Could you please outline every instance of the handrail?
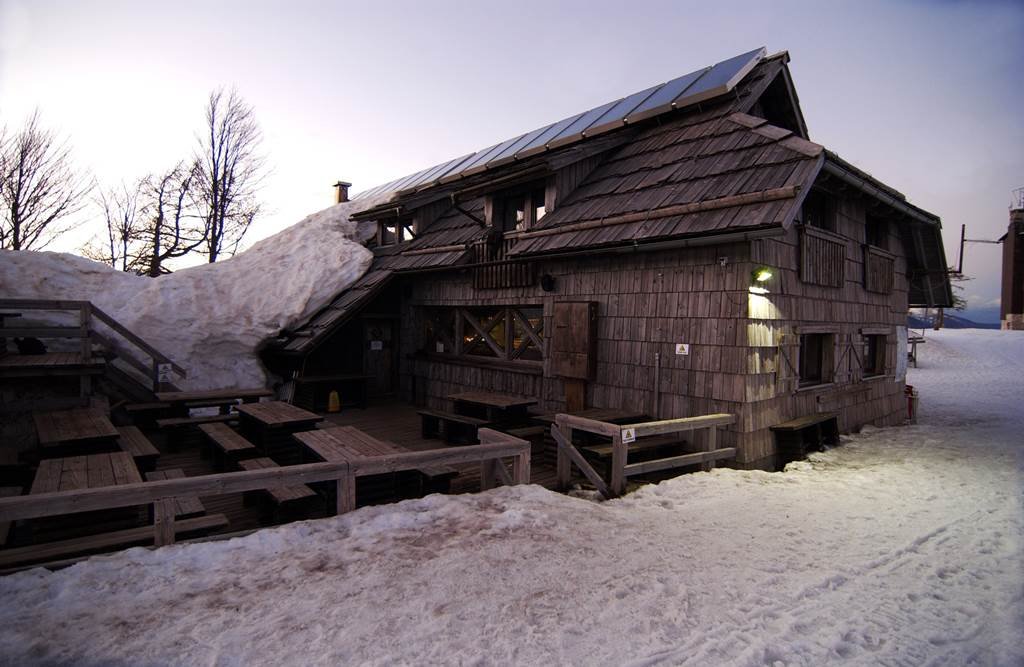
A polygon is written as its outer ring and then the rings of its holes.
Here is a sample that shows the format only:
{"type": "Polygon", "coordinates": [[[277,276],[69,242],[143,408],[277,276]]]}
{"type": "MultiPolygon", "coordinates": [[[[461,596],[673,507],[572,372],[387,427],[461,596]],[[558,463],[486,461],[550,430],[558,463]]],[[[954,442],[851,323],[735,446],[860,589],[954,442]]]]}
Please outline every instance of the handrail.
{"type": "Polygon", "coordinates": [[[355,476],[416,469],[424,466],[474,462],[488,463],[506,457],[516,457],[512,479],[515,484],[529,484],[530,442],[489,429],[479,429],[484,444],[437,450],[419,451],[360,458],[348,461],[303,464],[273,468],[137,483],[115,486],[0,498],[0,523],[87,511],[106,510],[145,504],[154,504],[154,527],[156,544],[160,546],[174,542],[174,519],[173,498],[178,497],[219,495],[315,482],[334,481],[338,484],[338,513],[354,510],[354,503],[348,504],[345,499],[354,499],[355,476]]]}
{"type": "Polygon", "coordinates": [[[717,428],[735,423],[737,418],[733,414],[723,413],[621,425],[561,413],[556,416],[551,432],[557,446],[556,482],[560,488],[566,488],[571,480],[571,465],[575,464],[605,497],[619,496],[624,492],[628,476],[689,465],[701,464],[707,469],[712,468],[717,459],[735,457],[735,448],[717,448],[717,428]],[[708,435],[703,451],[634,464],[628,464],[628,442],[623,441],[627,433],[633,438],[672,433],[682,433],[707,429],[708,435]],[[612,438],[611,479],[606,482],[574,446],[572,434],[573,430],[580,430],[612,438]]]}
{"type": "MultiPolygon", "coordinates": [[[[89,301],[77,300],[9,299],[0,299],[0,309],[79,311],[79,327],[89,334],[83,337],[83,353],[88,353],[88,338],[93,337],[110,346],[111,340],[94,329],[91,320],[93,316],[149,356],[152,361],[152,368],[147,368],[124,354],[125,362],[149,376],[155,391],[159,389],[158,371],[157,366],[161,364],[170,364],[172,371],[182,378],[188,377],[185,369],[175,363],[167,356],[105,312],[89,301]]],[[[40,328],[42,337],[46,337],[44,328],[40,328]]]]}

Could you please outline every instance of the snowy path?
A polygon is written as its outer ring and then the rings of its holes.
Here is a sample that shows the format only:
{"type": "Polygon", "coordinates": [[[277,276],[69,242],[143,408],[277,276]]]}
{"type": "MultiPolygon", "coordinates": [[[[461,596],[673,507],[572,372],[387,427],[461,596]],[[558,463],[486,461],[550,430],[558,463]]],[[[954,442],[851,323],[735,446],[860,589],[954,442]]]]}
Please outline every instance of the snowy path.
{"type": "Polygon", "coordinates": [[[440,496],[357,512],[342,518],[295,524],[230,542],[125,552],[54,573],[35,571],[0,580],[0,664],[584,664],[588,665],[731,664],[1011,665],[1024,663],[1024,569],[1022,483],[1024,443],[1024,334],[949,330],[930,338],[910,379],[922,392],[925,416],[920,426],[865,432],[843,446],[778,474],[724,470],[682,477],[601,505],[528,486],[454,498],[440,496]]]}

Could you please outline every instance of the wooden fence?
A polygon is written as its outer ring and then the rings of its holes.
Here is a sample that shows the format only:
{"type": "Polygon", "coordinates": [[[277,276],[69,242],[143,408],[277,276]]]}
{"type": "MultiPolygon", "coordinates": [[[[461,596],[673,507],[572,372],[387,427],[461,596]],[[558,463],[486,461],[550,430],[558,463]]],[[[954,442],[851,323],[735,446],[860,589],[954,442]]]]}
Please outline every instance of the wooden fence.
{"type": "Polygon", "coordinates": [[[712,468],[717,460],[735,457],[736,448],[717,448],[717,428],[734,423],[736,419],[732,414],[716,414],[694,417],[620,425],[559,413],[550,430],[557,445],[557,481],[560,488],[568,487],[571,477],[571,465],[575,464],[605,498],[619,496],[625,491],[626,479],[630,476],[703,463],[706,469],[712,468]],[[637,439],[649,436],[700,431],[707,430],[707,437],[703,451],[630,464],[628,460],[629,448],[623,437],[627,433],[637,439]],[[611,480],[605,481],[581,454],[573,442],[573,432],[577,430],[609,437],[612,441],[611,480]]]}
{"type": "Polygon", "coordinates": [[[482,488],[491,488],[498,479],[506,484],[528,484],[530,475],[530,442],[485,428],[479,431],[481,445],[368,457],[347,462],[312,463],[275,468],[226,473],[98,488],[0,498],[0,523],[88,511],[105,510],[149,504],[153,505],[154,541],[157,546],[172,544],[175,539],[174,497],[212,496],[308,483],[334,481],[337,486],[337,513],[355,510],[355,481],[357,477],[416,469],[420,467],[472,462],[481,462],[482,488]],[[511,474],[501,459],[509,457],[513,459],[511,474]]]}
{"type": "Polygon", "coordinates": [[[79,339],[81,355],[85,363],[91,359],[93,342],[98,343],[144,377],[154,392],[174,386],[168,382],[161,382],[161,366],[180,378],[186,378],[186,371],[146,341],[89,301],[14,299],[0,299],[0,309],[24,311],[53,311],[69,313],[78,318],[75,326],[45,326],[15,327],[7,326],[0,330],[2,336],[29,336],[43,338],[79,339]]]}

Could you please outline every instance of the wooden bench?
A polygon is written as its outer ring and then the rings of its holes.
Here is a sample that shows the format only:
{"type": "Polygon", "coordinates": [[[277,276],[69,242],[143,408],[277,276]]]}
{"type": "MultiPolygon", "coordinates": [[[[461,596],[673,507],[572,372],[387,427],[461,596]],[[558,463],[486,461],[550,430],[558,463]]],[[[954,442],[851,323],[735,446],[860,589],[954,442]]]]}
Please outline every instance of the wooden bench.
{"type": "MultiPolygon", "coordinates": [[[[275,520],[279,519],[282,510],[289,510],[299,505],[303,505],[309,500],[318,496],[309,486],[302,484],[269,488],[262,491],[270,500],[274,508],[275,520]]],[[[256,470],[281,467],[269,457],[257,457],[238,461],[238,466],[243,470],[256,470]]],[[[251,493],[261,493],[259,492],[246,492],[251,493]]]]}
{"type": "Polygon", "coordinates": [[[239,420],[238,414],[231,414],[223,415],[213,415],[190,417],[178,417],[162,419],[158,419],[156,423],[159,428],[164,429],[178,428],[186,426],[216,423],[226,423],[239,420]]]}
{"type": "MultiPolygon", "coordinates": [[[[10,534],[11,522],[0,522],[0,546],[5,545],[10,534]]],[[[0,498],[5,497],[20,496],[22,492],[22,487],[0,487],[0,498]]]]}
{"type": "Polygon", "coordinates": [[[783,463],[804,458],[809,451],[822,451],[825,446],[832,446],[838,444],[839,438],[837,420],[837,414],[833,412],[825,412],[805,416],[772,426],[769,429],[774,432],[778,454],[782,457],[783,463]]]}
{"type": "Polygon", "coordinates": [[[487,426],[489,422],[483,419],[435,410],[420,410],[416,412],[421,416],[421,434],[424,439],[442,437],[447,442],[454,444],[478,444],[477,431],[480,427],[487,426]]]}
{"type": "MultiPolygon", "coordinates": [[[[198,497],[174,497],[174,503],[175,519],[185,519],[203,515],[207,512],[198,497]]],[[[177,468],[172,469],[160,470],[146,473],[145,477],[147,481],[156,481],[177,479],[181,479],[185,478],[184,471],[177,468]]],[[[150,507],[150,519],[152,522],[152,503],[150,507]]]]}
{"type": "MultiPolygon", "coordinates": [[[[0,568],[7,568],[30,563],[42,563],[116,548],[120,548],[153,542],[154,530],[152,526],[140,527],[78,538],[38,544],[22,547],[0,550],[0,568]]],[[[175,522],[174,527],[176,536],[191,535],[216,531],[228,526],[228,519],[222,514],[215,514],[175,522]]]]}
{"type": "Polygon", "coordinates": [[[245,458],[250,458],[258,455],[258,448],[224,423],[208,423],[199,425],[199,429],[205,435],[214,449],[220,453],[219,457],[221,466],[225,468],[245,458]]]}
{"type": "Polygon", "coordinates": [[[154,469],[160,453],[148,438],[135,426],[115,427],[119,434],[117,442],[120,449],[131,455],[140,471],[149,471],[154,469]]]}

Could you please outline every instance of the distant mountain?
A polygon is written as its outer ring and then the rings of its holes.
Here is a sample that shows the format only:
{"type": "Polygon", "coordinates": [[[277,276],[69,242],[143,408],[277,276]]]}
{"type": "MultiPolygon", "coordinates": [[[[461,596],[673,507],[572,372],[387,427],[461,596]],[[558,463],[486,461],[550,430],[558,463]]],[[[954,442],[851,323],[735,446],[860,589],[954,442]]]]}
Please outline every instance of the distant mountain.
{"type": "MultiPolygon", "coordinates": [[[[982,329],[999,329],[1001,324],[992,322],[981,323],[968,319],[960,315],[946,311],[944,318],[944,328],[955,329],[967,329],[971,328],[982,329]]],[[[908,327],[917,329],[926,328],[932,328],[934,325],[934,314],[930,312],[926,318],[922,312],[908,314],[908,327]]]]}

